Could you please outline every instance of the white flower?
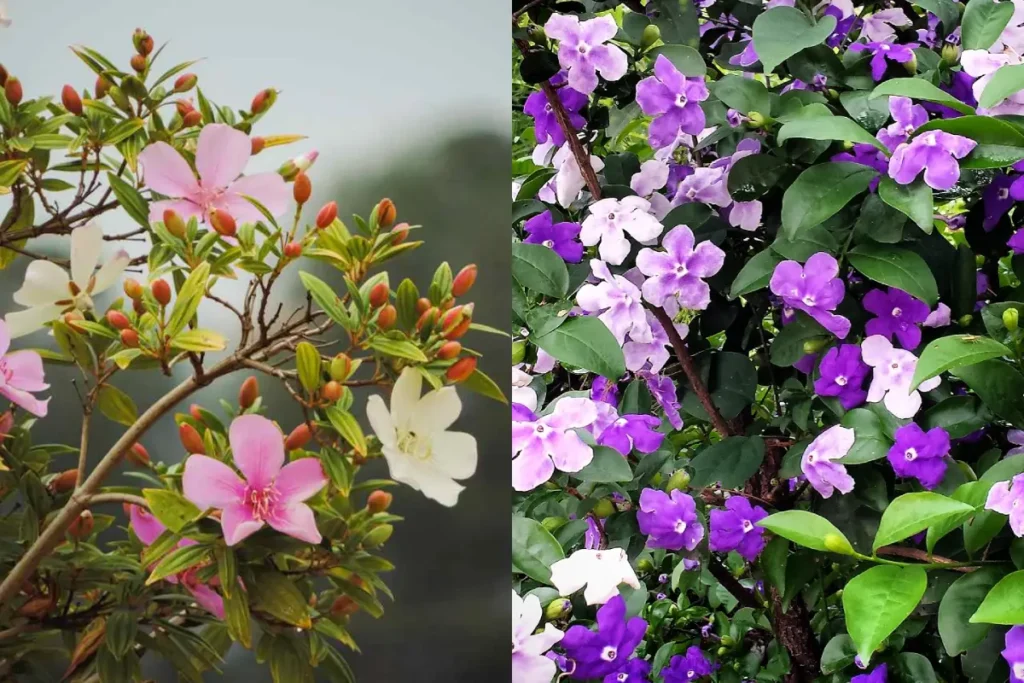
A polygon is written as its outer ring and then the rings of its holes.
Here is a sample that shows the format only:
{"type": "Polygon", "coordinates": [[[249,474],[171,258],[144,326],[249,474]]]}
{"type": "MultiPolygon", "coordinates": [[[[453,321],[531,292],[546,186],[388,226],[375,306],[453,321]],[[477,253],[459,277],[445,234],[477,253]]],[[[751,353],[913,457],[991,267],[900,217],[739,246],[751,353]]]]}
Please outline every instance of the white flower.
{"type": "Polygon", "coordinates": [[[560,595],[567,596],[579,590],[585,585],[584,597],[588,605],[603,604],[618,594],[618,587],[622,582],[636,589],[640,589],[640,583],[628,560],[625,550],[617,548],[602,550],[580,549],[568,558],[555,562],[551,567],[551,582],[558,590],[560,595]]]}
{"type": "Polygon", "coordinates": [[[629,196],[620,200],[612,198],[599,200],[589,207],[590,214],[582,223],[580,239],[585,246],[599,245],[599,253],[602,260],[614,265],[620,265],[630,253],[630,243],[625,235],[628,234],[643,246],[653,244],[664,229],[661,223],[650,213],[651,205],[649,201],[640,197],[629,196]]]}
{"type": "Polygon", "coordinates": [[[130,259],[126,251],[120,250],[95,273],[103,248],[103,230],[97,223],[92,222],[71,232],[71,274],[48,260],[34,260],[26,270],[24,284],[13,296],[14,301],[29,308],[6,315],[6,320],[12,338],[27,335],[39,329],[62,314],[74,310],[85,312],[93,309],[92,296],[115,285],[128,265],[130,259]]]}
{"type": "MultiPolygon", "coordinates": [[[[910,389],[918,360],[910,351],[894,348],[891,342],[882,335],[873,335],[866,338],[861,345],[863,361],[873,368],[872,382],[869,388],[866,400],[871,403],[882,401],[887,409],[897,418],[912,419],[921,407],[922,399],[920,391],[910,389]]],[[[921,382],[918,388],[922,391],[930,391],[940,385],[941,378],[937,376],[921,382]]]]}
{"type": "Polygon", "coordinates": [[[513,589],[512,594],[512,683],[550,683],[556,672],[556,663],[543,654],[562,639],[564,634],[551,624],[546,624],[543,633],[534,633],[542,618],[542,612],[540,602],[536,595],[528,595],[524,600],[513,589]]]}
{"type": "MultiPolygon", "coordinates": [[[[550,203],[557,202],[560,206],[569,207],[586,186],[586,181],[567,142],[554,155],[552,163],[558,170],[554,178],[545,185],[537,195],[541,200],[550,203]]],[[[595,156],[590,156],[591,167],[596,172],[600,172],[604,166],[603,160],[595,156]]],[[[542,154],[546,155],[550,148],[544,146],[542,154]]]]}
{"type": "Polygon", "coordinates": [[[390,413],[379,394],[368,398],[366,413],[371,426],[380,441],[392,478],[422,492],[426,496],[448,507],[454,506],[463,487],[454,481],[473,476],[477,463],[477,445],[474,436],[461,432],[447,431],[461,413],[461,403],[454,387],[444,387],[421,396],[422,377],[414,368],[405,368],[392,390],[390,413]]]}

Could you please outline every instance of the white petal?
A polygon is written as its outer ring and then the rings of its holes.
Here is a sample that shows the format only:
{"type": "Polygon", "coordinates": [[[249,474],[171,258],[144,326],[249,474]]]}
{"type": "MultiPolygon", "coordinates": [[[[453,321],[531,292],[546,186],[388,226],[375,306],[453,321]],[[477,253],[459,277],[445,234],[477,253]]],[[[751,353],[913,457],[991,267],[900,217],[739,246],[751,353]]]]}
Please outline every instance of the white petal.
{"type": "Polygon", "coordinates": [[[475,437],[466,433],[445,431],[433,436],[432,451],[433,455],[432,460],[442,472],[454,479],[465,479],[470,477],[475,473],[478,459],[477,443],[475,437]]]}
{"type": "Polygon", "coordinates": [[[433,467],[408,457],[403,464],[401,476],[392,469],[391,471],[392,477],[419,490],[426,496],[448,507],[452,507],[457,503],[458,495],[464,488],[452,479],[433,467]]]}
{"type": "Polygon", "coordinates": [[[43,260],[35,260],[30,263],[26,270],[24,284],[13,296],[14,302],[24,306],[37,306],[50,305],[57,301],[72,298],[68,285],[70,281],[67,272],[52,262],[43,260]]]}
{"type": "Polygon", "coordinates": [[[394,423],[382,398],[378,395],[372,395],[367,399],[366,415],[371,427],[385,449],[394,447],[396,443],[396,432],[394,423]]]}
{"type": "Polygon", "coordinates": [[[57,318],[63,309],[59,306],[52,305],[35,307],[7,314],[5,319],[11,339],[27,335],[40,329],[47,323],[57,318]]]}
{"type": "Polygon", "coordinates": [[[130,257],[126,251],[120,249],[111,260],[107,262],[96,272],[92,293],[94,294],[104,291],[117,284],[130,262],[130,257]]]}
{"type": "Polygon", "coordinates": [[[461,402],[454,387],[446,387],[428,393],[418,400],[410,423],[413,432],[420,434],[428,434],[442,432],[452,425],[459,416],[461,409],[461,402]]]}
{"type": "Polygon", "coordinates": [[[414,418],[420,398],[422,387],[422,378],[418,371],[412,368],[405,368],[395,384],[392,391],[390,409],[392,420],[399,430],[408,428],[414,418]]]}
{"type": "Polygon", "coordinates": [[[103,230],[97,222],[92,222],[71,232],[71,267],[72,279],[80,288],[85,289],[91,276],[99,262],[103,247],[103,230]]]}

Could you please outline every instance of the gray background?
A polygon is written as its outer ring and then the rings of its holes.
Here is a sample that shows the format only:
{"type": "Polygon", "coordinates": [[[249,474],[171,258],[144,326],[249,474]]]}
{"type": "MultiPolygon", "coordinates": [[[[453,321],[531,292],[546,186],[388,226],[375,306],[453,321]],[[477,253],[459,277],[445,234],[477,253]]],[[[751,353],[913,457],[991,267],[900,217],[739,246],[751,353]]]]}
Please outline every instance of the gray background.
{"type": "MultiPolygon", "coordinates": [[[[502,229],[508,217],[508,7],[503,3],[458,0],[350,2],[205,0],[164,3],[117,0],[90,3],[68,0],[7,0],[13,26],[0,32],[0,60],[24,85],[26,97],[58,93],[64,83],[92,89],[93,76],[66,47],[85,43],[125,67],[132,52],[130,34],[137,25],[148,29],[158,45],[169,40],[156,72],[188,59],[206,58],[188,70],[197,72],[203,92],[221,104],[245,108],[258,90],[270,86],[283,90],[277,103],[257,128],[256,134],[303,133],[310,139],[288,147],[268,150],[254,159],[248,171],[274,170],[283,160],[314,147],[322,155],[310,173],[314,186],[313,207],[335,198],[343,220],[356,211],[365,216],[378,198],[389,195],[398,205],[399,219],[424,226],[425,248],[391,264],[392,278],[410,276],[424,287],[439,260],[449,260],[455,269],[474,261],[482,271],[474,292],[477,320],[501,328],[508,321],[508,244],[502,229]]],[[[399,525],[386,553],[399,567],[388,579],[397,596],[380,622],[357,614],[352,626],[363,653],[346,655],[362,682],[505,680],[508,675],[507,523],[508,429],[507,407],[463,392],[465,407],[459,426],[477,433],[481,464],[456,508],[448,510],[407,489],[398,489],[394,509],[408,519],[399,525]]],[[[48,441],[76,441],[79,410],[65,374],[52,370],[51,417],[40,423],[48,441]]],[[[482,367],[506,387],[509,344],[505,338],[476,334],[469,343],[486,354],[482,367]]],[[[116,383],[145,407],[176,381],[150,373],[122,376],[116,383]]],[[[183,457],[169,416],[143,439],[154,458],[173,463],[183,457]]],[[[269,674],[242,649],[232,648],[224,668],[225,679],[269,680],[269,674]]],[[[299,420],[286,397],[268,379],[260,379],[271,415],[286,425],[299,420]]],[[[20,285],[25,260],[0,273],[0,315],[15,308],[9,294],[20,285]]],[[[222,397],[232,400],[244,375],[233,376],[198,396],[210,408],[222,397]]],[[[91,450],[98,457],[118,436],[121,428],[100,418],[91,450]]],[[[146,659],[146,674],[160,683],[176,679],[166,664],[146,659]]],[[[36,250],[66,256],[67,239],[35,242],[36,250]]],[[[132,227],[127,217],[111,215],[102,221],[108,234],[132,227]]],[[[211,325],[234,337],[237,323],[224,317],[211,325]]],[[[302,294],[294,277],[283,288],[289,300],[302,294]]],[[[201,311],[207,320],[221,313],[215,306],[201,311]]],[[[237,296],[238,289],[219,284],[222,294],[237,296]]],[[[46,345],[45,334],[28,341],[46,345]]],[[[367,475],[385,476],[383,467],[367,475]]]]}

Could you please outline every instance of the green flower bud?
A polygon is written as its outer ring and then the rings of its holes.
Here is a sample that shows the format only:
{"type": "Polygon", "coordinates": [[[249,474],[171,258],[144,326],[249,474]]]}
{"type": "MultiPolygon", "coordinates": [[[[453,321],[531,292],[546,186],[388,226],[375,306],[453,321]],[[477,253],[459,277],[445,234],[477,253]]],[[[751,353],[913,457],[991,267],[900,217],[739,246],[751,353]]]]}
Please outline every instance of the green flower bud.
{"type": "Polygon", "coordinates": [[[730,646],[735,643],[734,639],[730,635],[722,636],[721,641],[722,645],[726,646],[730,646]]]}
{"type": "Polygon", "coordinates": [[[765,116],[758,112],[752,111],[747,114],[749,127],[755,129],[764,127],[767,122],[765,116]]]}
{"type": "Polygon", "coordinates": [[[691,478],[688,472],[681,468],[672,474],[666,486],[666,491],[670,492],[674,490],[685,490],[688,485],[689,485],[691,478]]]}
{"type": "Polygon", "coordinates": [[[526,347],[526,342],[522,340],[519,340],[512,343],[512,357],[511,361],[513,365],[521,363],[525,359],[526,347]]]}
{"type": "Polygon", "coordinates": [[[392,525],[388,524],[383,524],[376,527],[367,534],[363,539],[362,545],[365,547],[377,547],[383,545],[391,536],[394,530],[392,525]]]}
{"type": "Polygon", "coordinates": [[[806,339],[802,347],[805,354],[813,354],[822,350],[829,342],[829,338],[825,337],[806,339]]]}
{"type": "Polygon", "coordinates": [[[962,327],[968,327],[973,320],[973,316],[970,314],[966,314],[957,320],[958,324],[962,327]]]}
{"type": "Polygon", "coordinates": [[[902,65],[908,73],[912,75],[917,74],[917,65],[918,67],[916,56],[912,56],[912,58],[907,62],[902,65]]]}
{"type": "Polygon", "coordinates": [[[572,609],[572,605],[570,600],[566,598],[556,598],[545,607],[545,618],[550,621],[554,621],[568,617],[571,613],[572,609]]]}
{"type": "Polygon", "coordinates": [[[1002,315],[1002,320],[1004,325],[1008,331],[1013,332],[1018,329],[1019,319],[1019,311],[1015,308],[1007,308],[1002,315]]]}
{"type": "Polygon", "coordinates": [[[637,564],[637,569],[643,572],[649,572],[654,570],[654,566],[650,559],[646,558],[642,558],[637,564]]]}
{"type": "Polygon", "coordinates": [[[592,510],[593,514],[600,519],[603,519],[608,517],[616,512],[616,508],[610,499],[604,498],[597,503],[592,510]]]}
{"type": "Polygon", "coordinates": [[[661,37],[660,28],[652,23],[644,29],[641,40],[641,47],[645,50],[654,45],[661,37]]]}
{"type": "Polygon", "coordinates": [[[981,254],[977,254],[975,258],[976,266],[980,268],[985,264],[986,260],[985,256],[981,254]]]}
{"type": "Polygon", "coordinates": [[[321,372],[321,357],[319,352],[313,344],[303,341],[296,346],[296,364],[300,383],[306,391],[312,393],[318,389],[322,381],[321,372]]]}
{"type": "Polygon", "coordinates": [[[847,538],[835,533],[827,533],[824,538],[824,544],[827,549],[838,554],[851,555],[855,553],[847,538]]]}
{"type": "Polygon", "coordinates": [[[959,45],[955,45],[948,43],[944,43],[940,53],[943,61],[948,65],[955,65],[960,61],[961,53],[961,48],[959,45]]]}
{"type": "Polygon", "coordinates": [[[724,655],[728,653],[728,648],[724,647],[719,647],[716,653],[720,656],[724,655]]]}

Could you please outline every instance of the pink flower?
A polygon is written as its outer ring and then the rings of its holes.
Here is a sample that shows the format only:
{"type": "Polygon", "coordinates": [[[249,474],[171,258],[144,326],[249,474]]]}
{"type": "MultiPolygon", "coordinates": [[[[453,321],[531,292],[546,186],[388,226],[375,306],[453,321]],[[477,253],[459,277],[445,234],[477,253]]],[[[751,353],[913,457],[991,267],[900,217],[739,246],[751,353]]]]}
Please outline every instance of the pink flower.
{"type": "Polygon", "coordinates": [[[285,212],[289,199],[289,191],[284,179],[277,173],[263,173],[239,178],[251,155],[251,142],[246,134],[225,124],[211,124],[204,127],[199,135],[195,157],[195,166],[199,175],[197,179],[187,161],[169,143],[157,142],[146,147],[139,155],[146,187],[173,199],[151,203],[149,220],[153,222],[163,221],[163,211],[172,210],[186,220],[194,216],[204,223],[213,209],[225,211],[241,223],[254,223],[264,218],[258,209],[244,197],[249,196],[260,202],[275,217],[285,212]]]}
{"type": "Polygon", "coordinates": [[[11,338],[6,322],[0,319],[0,394],[27,411],[38,417],[46,417],[49,399],[43,400],[37,399],[32,393],[48,389],[49,385],[45,383],[42,359],[38,353],[27,350],[9,353],[11,338]]]}
{"type": "Polygon", "coordinates": [[[328,483],[319,460],[312,458],[299,459],[284,466],[285,454],[282,434],[270,420],[258,415],[245,415],[234,419],[229,430],[229,440],[235,463],[244,476],[244,481],[227,465],[213,458],[201,455],[192,455],[186,460],[183,478],[184,495],[202,509],[222,509],[221,521],[227,545],[235,545],[268,524],[277,531],[311,543],[319,543],[322,537],[317,528],[312,509],[304,503],[328,483]]]}

